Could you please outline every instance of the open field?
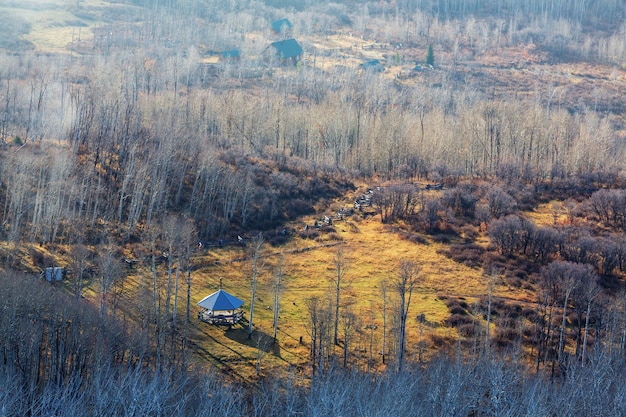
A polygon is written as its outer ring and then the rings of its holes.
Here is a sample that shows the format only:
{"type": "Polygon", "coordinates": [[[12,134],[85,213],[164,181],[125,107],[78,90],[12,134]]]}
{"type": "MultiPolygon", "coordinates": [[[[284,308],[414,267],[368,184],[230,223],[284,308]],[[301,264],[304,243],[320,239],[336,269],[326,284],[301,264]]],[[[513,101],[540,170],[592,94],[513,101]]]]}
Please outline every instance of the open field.
{"type": "Polygon", "coordinates": [[[11,1],[0,3],[0,13],[17,16],[29,26],[28,32],[21,35],[22,39],[32,44],[36,51],[50,53],[68,53],[74,48],[80,47],[82,43],[91,43],[93,39],[93,28],[103,23],[102,16],[104,10],[109,10],[117,6],[109,2],[97,0],[44,0],[40,1],[11,1]]]}
{"type": "MultiPolygon", "coordinates": [[[[424,314],[427,324],[424,331],[425,356],[435,353],[443,340],[452,343],[459,338],[457,331],[444,323],[451,313],[444,300],[457,298],[471,307],[488,293],[488,278],[482,271],[458,263],[437,252],[447,246],[425,237],[423,243],[415,243],[380,223],[380,217],[355,215],[333,224],[334,232],[322,232],[314,239],[292,238],[285,246],[273,247],[266,243],[263,249],[254,316],[255,333],[252,340],[247,339],[247,326],[243,324],[230,329],[209,325],[196,319],[196,302],[219,288],[220,280],[225,290],[244,300],[245,317],[249,317],[251,262],[247,248],[238,246],[198,250],[193,258],[192,317],[192,341],[197,357],[245,379],[250,379],[261,351],[264,370],[275,372],[287,365],[304,371],[309,360],[310,320],[307,302],[315,296],[323,302],[334,295],[331,281],[336,275],[336,258],[339,247],[343,252],[345,273],[341,293],[341,314],[349,310],[359,317],[361,330],[350,352],[352,362],[361,363],[368,357],[367,347],[370,335],[363,326],[374,325],[377,330],[373,333],[376,364],[381,365],[379,356],[383,325],[383,305],[382,286],[387,283],[387,331],[391,332],[398,296],[393,287],[401,260],[413,260],[420,268],[418,283],[412,295],[408,327],[408,348],[412,355],[417,355],[419,335],[418,315],[424,314]],[[280,316],[277,344],[271,344],[275,274],[280,257],[284,273],[280,294],[280,316]]],[[[524,305],[534,301],[532,292],[510,287],[497,280],[493,293],[496,298],[524,305]]],[[[137,299],[137,293],[132,288],[151,280],[149,270],[130,280],[125,304],[137,299]]],[[[184,317],[184,300],[182,294],[179,304],[179,316],[184,317]]],[[[304,218],[301,224],[313,224],[313,218],[304,218]]],[[[341,356],[341,345],[336,353],[341,356]]]]}
{"type": "MultiPolygon", "coordinates": [[[[448,299],[459,299],[471,306],[488,293],[488,279],[482,271],[457,263],[437,251],[447,246],[425,237],[422,243],[414,243],[380,223],[380,217],[355,215],[333,224],[334,232],[321,232],[314,240],[295,236],[285,246],[273,247],[266,243],[263,247],[254,318],[254,336],[252,340],[247,339],[247,327],[242,324],[229,329],[200,322],[197,318],[197,301],[218,289],[221,281],[225,290],[244,300],[245,318],[249,317],[251,262],[247,248],[238,246],[197,250],[193,258],[192,286],[191,341],[195,355],[201,366],[205,361],[244,380],[253,379],[255,365],[262,350],[262,370],[275,372],[286,367],[307,370],[310,339],[310,318],[306,303],[315,296],[323,302],[334,295],[331,281],[336,274],[335,259],[339,248],[343,249],[344,275],[341,294],[341,314],[348,310],[358,315],[361,329],[350,352],[352,362],[361,363],[368,357],[367,347],[370,335],[363,327],[374,324],[377,330],[373,334],[376,366],[380,366],[380,352],[383,324],[383,284],[387,285],[388,350],[397,302],[397,294],[393,288],[400,260],[411,260],[420,266],[418,283],[412,295],[408,324],[408,351],[416,356],[419,327],[415,317],[423,313],[427,324],[424,331],[425,357],[439,350],[442,339],[452,344],[458,337],[457,331],[444,323],[450,312],[444,301],[448,299]],[[281,256],[284,274],[280,294],[279,330],[276,344],[271,344],[275,274],[281,256]]],[[[118,306],[118,314],[132,321],[140,321],[141,312],[149,309],[152,275],[148,258],[137,263],[126,279],[118,306]]],[[[494,287],[494,296],[507,301],[532,302],[532,294],[508,287],[501,282],[494,287]]],[[[55,245],[52,252],[43,247],[34,247],[35,251],[63,266],[69,263],[69,251],[55,245]]],[[[179,320],[185,320],[185,283],[181,281],[178,303],[179,320]]],[[[97,305],[99,296],[95,280],[85,288],[84,296],[97,305]]],[[[167,272],[165,263],[158,267],[160,286],[164,289],[167,272]]],[[[29,263],[29,245],[23,245],[19,257],[29,263]]],[[[306,218],[301,223],[313,223],[313,218],[306,218]]],[[[130,256],[140,248],[130,248],[130,256]]],[[[336,353],[341,356],[341,346],[336,353]]]]}

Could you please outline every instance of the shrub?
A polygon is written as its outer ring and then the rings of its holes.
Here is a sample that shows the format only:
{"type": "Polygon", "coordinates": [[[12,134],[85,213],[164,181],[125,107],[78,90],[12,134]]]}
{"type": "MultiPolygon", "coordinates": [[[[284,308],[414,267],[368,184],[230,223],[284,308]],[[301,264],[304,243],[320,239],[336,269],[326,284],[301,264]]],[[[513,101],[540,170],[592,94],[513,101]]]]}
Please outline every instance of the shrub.
{"type": "Polygon", "coordinates": [[[510,257],[516,254],[525,254],[530,246],[532,237],[536,228],[532,222],[524,218],[514,215],[510,215],[494,221],[489,226],[488,231],[490,237],[502,255],[510,257]]]}
{"type": "Polygon", "coordinates": [[[476,239],[479,235],[479,233],[475,227],[471,225],[467,224],[460,229],[460,232],[466,242],[470,243],[476,240],[476,239]]]}
{"type": "Polygon", "coordinates": [[[301,238],[306,239],[317,239],[320,235],[318,230],[314,228],[309,227],[308,230],[302,230],[299,235],[301,238]]]}
{"type": "Polygon", "coordinates": [[[473,325],[474,319],[466,314],[452,314],[452,315],[448,317],[445,321],[447,325],[454,327],[459,327],[463,325],[469,324],[473,325]]]}
{"type": "Polygon", "coordinates": [[[499,187],[492,187],[488,192],[486,196],[489,206],[491,216],[496,219],[513,213],[515,209],[516,203],[515,199],[508,194],[499,187]]]}
{"type": "Polygon", "coordinates": [[[268,237],[268,242],[271,246],[275,246],[274,247],[283,245],[289,241],[289,235],[287,234],[283,235],[281,234],[277,234],[269,238],[268,237]]]}
{"type": "Polygon", "coordinates": [[[460,305],[456,305],[451,308],[450,309],[450,313],[454,315],[467,315],[467,313],[465,309],[463,309],[460,305]]]}
{"type": "Polygon", "coordinates": [[[513,276],[515,277],[509,277],[506,281],[508,285],[514,288],[522,288],[523,284],[523,282],[519,277],[513,276]]]}
{"type": "Polygon", "coordinates": [[[444,191],[442,201],[444,206],[453,210],[455,215],[471,219],[474,218],[474,214],[476,205],[480,198],[475,194],[477,190],[476,186],[470,183],[464,183],[452,189],[447,189],[444,191]]]}
{"type": "Polygon", "coordinates": [[[314,210],[311,204],[301,199],[295,199],[289,200],[286,204],[286,211],[287,217],[291,219],[296,218],[303,215],[312,214],[314,210]]]}
{"type": "Polygon", "coordinates": [[[44,261],[44,257],[43,253],[42,253],[36,249],[31,247],[29,250],[30,258],[31,256],[31,261],[34,265],[39,266],[43,266],[44,261]]]}
{"type": "Polygon", "coordinates": [[[447,244],[450,242],[451,238],[449,235],[443,234],[433,235],[433,241],[437,243],[447,244]]]}
{"type": "Polygon", "coordinates": [[[461,263],[470,267],[477,268],[483,266],[483,255],[485,250],[482,246],[475,244],[452,244],[447,250],[444,250],[438,252],[452,259],[456,262],[461,263]]]}
{"type": "Polygon", "coordinates": [[[495,334],[492,336],[491,341],[492,346],[495,346],[499,348],[504,348],[508,346],[519,337],[518,331],[514,329],[507,328],[501,329],[497,328],[495,334]]]}
{"type": "Polygon", "coordinates": [[[445,336],[437,335],[435,334],[430,336],[432,343],[433,347],[441,349],[442,348],[446,348],[452,346],[455,341],[451,336],[445,336]]]}
{"type": "MultiPolygon", "coordinates": [[[[504,303],[501,308],[501,314],[512,319],[518,318],[522,313],[523,310],[521,305],[520,305],[516,303],[504,303]]],[[[515,326],[515,323],[513,321],[512,326],[515,326]]]]}
{"type": "Polygon", "coordinates": [[[451,299],[446,296],[442,296],[445,298],[439,298],[442,299],[448,308],[451,308],[455,306],[458,306],[458,301],[455,299],[451,299]]]}
{"type": "Polygon", "coordinates": [[[474,337],[478,332],[478,328],[473,324],[475,323],[467,323],[469,324],[464,324],[458,327],[457,330],[460,335],[466,337],[474,337]]]}
{"type": "Polygon", "coordinates": [[[533,323],[538,321],[539,320],[539,316],[536,310],[532,307],[524,307],[522,310],[521,314],[528,320],[533,323]]]}

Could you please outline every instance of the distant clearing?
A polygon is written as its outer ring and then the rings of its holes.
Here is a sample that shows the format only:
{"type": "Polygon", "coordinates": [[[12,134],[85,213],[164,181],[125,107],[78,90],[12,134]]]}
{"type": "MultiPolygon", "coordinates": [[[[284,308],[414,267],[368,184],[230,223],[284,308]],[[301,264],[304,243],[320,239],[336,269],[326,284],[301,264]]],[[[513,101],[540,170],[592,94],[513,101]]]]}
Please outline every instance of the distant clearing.
{"type": "Polygon", "coordinates": [[[29,30],[20,36],[25,40],[32,43],[36,49],[43,52],[68,53],[74,41],[74,48],[80,47],[80,42],[92,43],[93,37],[93,28],[104,22],[98,19],[108,10],[123,7],[109,2],[94,0],[80,0],[78,8],[76,0],[43,0],[41,1],[10,1],[0,5],[0,13],[8,13],[17,16],[29,25],[29,30]]]}

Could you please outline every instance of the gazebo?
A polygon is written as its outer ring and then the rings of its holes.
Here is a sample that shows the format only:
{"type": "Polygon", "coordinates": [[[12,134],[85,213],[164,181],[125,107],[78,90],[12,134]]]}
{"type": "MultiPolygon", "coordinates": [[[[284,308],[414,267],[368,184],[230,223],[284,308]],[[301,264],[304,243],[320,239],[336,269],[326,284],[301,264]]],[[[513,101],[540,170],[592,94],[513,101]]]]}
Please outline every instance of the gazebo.
{"type": "Polygon", "coordinates": [[[243,313],[242,306],[244,302],[238,298],[228,293],[220,288],[219,290],[202,299],[198,304],[202,309],[198,314],[198,318],[202,321],[212,324],[219,325],[231,325],[236,323],[243,318],[243,313]]]}

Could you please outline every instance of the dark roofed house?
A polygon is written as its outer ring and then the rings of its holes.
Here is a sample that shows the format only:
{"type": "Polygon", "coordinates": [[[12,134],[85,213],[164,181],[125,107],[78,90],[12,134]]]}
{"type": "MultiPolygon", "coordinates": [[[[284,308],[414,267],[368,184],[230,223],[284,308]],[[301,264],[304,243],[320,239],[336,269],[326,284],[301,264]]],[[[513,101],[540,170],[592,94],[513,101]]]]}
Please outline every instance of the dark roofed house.
{"type": "Polygon", "coordinates": [[[278,20],[271,23],[271,26],[274,32],[278,34],[285,33],[290,33],[293,26],[291,22],[288,19],[284,18],[278,20]]]}
{"type": "Polygon", "coordinates": [[[233,49],[229,50],[221,51],[220,55],[220,59],[226,61],[239,61],[240,59],[240,53],[239,49],[233,49]]]}
{"type": "Polygon", "coordinates": [[[295,39],[291,38],[280,41],[274,42],[270,45],[274,48],[279,59],[283,61],[291,61],[294,66],[300,59],[303,53],[303,49],[300,45],[295,39]]]}
{"type": "Polygon", "coordinates": [[[221,289],[202,299],[198,304],[202,309],[198,314],[198,318],[203,321],[211,324],[222,325],[231,325],[236,323],[243,318],[243,313],[242,306],[244,302],[238,298],[221,289]]]}
{"type": "Polygon", "coordinates": [[[377,59],[376,59],[365,62],[359,65],[359,69],[370,72],[384,72],[385,69],[381,62],[377,59]]]}

